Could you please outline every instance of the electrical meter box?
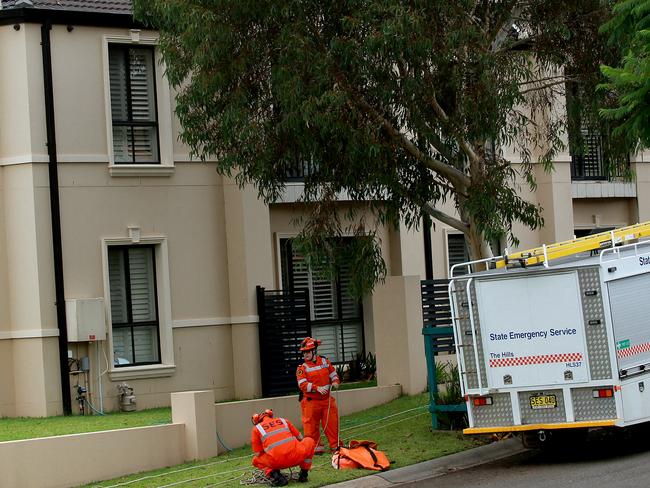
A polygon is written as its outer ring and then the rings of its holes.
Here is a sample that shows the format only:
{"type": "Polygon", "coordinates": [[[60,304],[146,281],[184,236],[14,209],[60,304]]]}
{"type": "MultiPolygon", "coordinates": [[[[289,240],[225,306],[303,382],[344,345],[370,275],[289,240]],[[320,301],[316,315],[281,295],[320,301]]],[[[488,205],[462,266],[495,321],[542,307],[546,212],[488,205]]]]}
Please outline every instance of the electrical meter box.
{"type": "Polygon", "coordinates": [[[66,311],[68,342],[88,342],[106,340],[106,326],[104,306],[104,300],[101,298],[83,298],[79,299],[66,299],[66,311]]]}

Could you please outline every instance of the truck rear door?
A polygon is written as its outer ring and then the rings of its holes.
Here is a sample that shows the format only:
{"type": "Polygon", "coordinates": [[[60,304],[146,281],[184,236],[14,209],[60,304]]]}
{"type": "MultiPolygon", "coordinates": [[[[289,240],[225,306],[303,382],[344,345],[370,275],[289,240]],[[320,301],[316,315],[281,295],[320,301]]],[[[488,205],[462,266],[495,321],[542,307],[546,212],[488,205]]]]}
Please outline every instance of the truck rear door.
{"type": "Polygon", "coordinates": [[[578,277],[576,271],[569,271],[504,277],[476,280],[476,294],[487,378],[489,388],[522,388],[549,385],[587,382],[589,378],[586,343],[578,277]]]}

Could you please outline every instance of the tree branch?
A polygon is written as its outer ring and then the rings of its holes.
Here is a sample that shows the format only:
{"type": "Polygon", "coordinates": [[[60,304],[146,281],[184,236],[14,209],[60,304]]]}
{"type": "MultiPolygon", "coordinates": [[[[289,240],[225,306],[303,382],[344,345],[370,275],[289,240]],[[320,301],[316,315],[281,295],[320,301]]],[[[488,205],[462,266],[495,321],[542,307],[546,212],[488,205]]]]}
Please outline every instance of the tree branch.
{"type": "Polygon", "coordinates": [[[450,216],[435,208],[429,203],[425,203],[422,208],[428,215],[456,229],[465,234],[469,233],[469,226],[460,220],[450,216]]]}
{"type": "MultiPolygon", "coordinates": [[[[456,139],[462,151],[465,153],[472,163],[476,163],[479,162],[479,158],[472,148],[471,148],[470,144],[457,134],[456,139]]],[[[438,104],[435,94],[433,94],[431,99],[429,100],[430,104],[440,119],[442,119],[445,123],[449,125],[449,119],[443,108],[438,104]]]]}
{"type": "Polygon", "coordinates": [[[505,9],[507,12],[503,19],[497,19],[496,23],[497,29],[492,38],[493,39],[490,45],[490,52],[496,53],[500,51],[503,43],[508,37],[510,30],[513,26],[513,18],[518,16],[522,9],[522,5],[518,1],[513,1],[511,6],[505,9]]]}
{"type": "Polygon", "coordinates": [[[566,82],[566,80],[561,80],[555,82],[546,84],[539,86],[534,87],[524,90],[522,90],[519,94],[524,95],[528,93],[536,91],[543,90],[550,87],[560,85],[566,82]]]}
{"type": "Polygon", "coordinates": [[[389,135],[394,140],[413,157],[435,172],[443,176],[452,182],[462,187],[468,187],[472,181],[466,174],[447,164],[431,157],[421,151],[401,132],[393,126],[391,122],[389,121],[365,100],[363,96],[349,86],[341,73],[336,76],[340,86],[344,88],[351,98],[354,103],[367,115],[378,123],[389,135]]]}
{"type": "Polygon", "coordinates": [[[533,80],[518,82],[517,85],[522,86],[549,81],[553,80],[557,80],[570,81],[576,79],[562,74],[561,75],[551,76],[546,77],[542,78],[538,78],[533,80]]]}

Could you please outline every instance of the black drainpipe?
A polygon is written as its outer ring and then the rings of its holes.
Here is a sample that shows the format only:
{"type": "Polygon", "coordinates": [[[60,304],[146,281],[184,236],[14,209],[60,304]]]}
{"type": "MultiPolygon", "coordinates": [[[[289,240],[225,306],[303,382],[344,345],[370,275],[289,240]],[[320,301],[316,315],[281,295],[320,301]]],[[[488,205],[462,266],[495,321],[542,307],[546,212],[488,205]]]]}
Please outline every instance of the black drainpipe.
{"type": "Polygon", "coordinates": [[[425,280],[432,280],[433,278],[432,246],[431,233],[432,227],[432,223],[431,219],[428,214],[423,214],[423,230],[424,246],[425,268],[425,280]]]}
{"type": "Polygon", "coordinates": [[[50,38],[51,20],[46,20],[41,27],[41,36],[45,105],[45,113],[47,137],[49,181],[54,266],[55,288],[55,302],[57,315],[60,369],[63,410],[65,415],[72,415],[71,405],[70,384],[67,357],[68,346],[67,325],[65,305],[61,228],[58,179],[58,175],[54,109],[54,101],[51,50],[50,38]]]}

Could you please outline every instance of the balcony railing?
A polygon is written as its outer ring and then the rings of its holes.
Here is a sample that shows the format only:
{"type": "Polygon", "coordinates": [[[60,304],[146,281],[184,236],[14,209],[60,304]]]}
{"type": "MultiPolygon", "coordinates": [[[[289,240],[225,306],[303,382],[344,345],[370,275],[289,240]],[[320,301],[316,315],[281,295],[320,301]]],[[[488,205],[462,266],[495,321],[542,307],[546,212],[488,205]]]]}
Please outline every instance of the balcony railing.
{"type": "MultiPolygon", "coordinates": [[[[623,178],[625,171],[618,165],[613,172],[608,170],[605,164],[602,146],[602,137],[598,134],[583,132],[582,136],[584,141],[584,154],[572,154],[571,169],[571,175],[572,181],[608,181],[623,178]]],[[[629,156],[625,161],[628,167],[630,163],[629,156]]]]}
{"type": "Polygon", "coordinates": [[[582,135],[584,143],[584,154],[573,154],[571,164],[571,174],[572,180],[607,180],[608,178],[605,168],[602,147],[602,139],[600,135],[583,131],[582,135]]]}
{"type": "Polygon", "coordinates": [[[290,182],[304,182],[305,178],[315,172],[318,166],[314,163],[309,161],[296,162],[290,169],[286,170],[285,181],[290,182]]]}

